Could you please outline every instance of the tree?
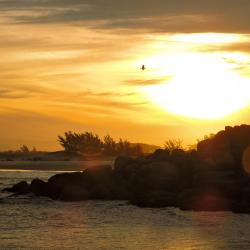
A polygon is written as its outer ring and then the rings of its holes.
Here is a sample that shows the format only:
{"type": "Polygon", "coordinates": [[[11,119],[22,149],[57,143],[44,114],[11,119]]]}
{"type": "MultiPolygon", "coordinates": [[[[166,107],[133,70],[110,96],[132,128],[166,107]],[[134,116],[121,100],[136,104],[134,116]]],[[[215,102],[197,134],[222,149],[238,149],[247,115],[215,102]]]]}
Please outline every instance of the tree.
{"type": "Polygon", "coordinates": [[[70,130],[69,132],[65,132],[64,137],[62,136],[58,136],[58,140],[65,151],[66,152],[70,154],[95,153],[99,152],[102,150],[103,144],[101,140],[97,134],[93,134],[92,132],[78,133],[72,133],[70,130]]]}
{"type": "Polygon", "coordinates": [[[103,144],[103,149],[105,154],[110,155],[115,155],[116,153],[116,143],[112,137],[108,134],[105,137],[104,135],[103,144]]]}
{"type": "Polygon", "coordinates": [[[164,145],[164,149],[169,151],[171,153],[176,150],[183,150],[182,141],[183,140],[177,139],[172,139],[174,140],[169,140],[165,141],[164,145]]]}
{"type": "Polygon", "coordinates": [[[130,142],[126,141],[128,140],[123,140],[120,138],[116,148],[117,148],[117,152],[118,154],[129,155],[131,154],[131,146],[130,142]]]}
{"type": "Polygon", "coordinates": [[[27,145],[22,145],[19,150],[20,152],[26,154],[30,152],[30,151],[27,145]]]}

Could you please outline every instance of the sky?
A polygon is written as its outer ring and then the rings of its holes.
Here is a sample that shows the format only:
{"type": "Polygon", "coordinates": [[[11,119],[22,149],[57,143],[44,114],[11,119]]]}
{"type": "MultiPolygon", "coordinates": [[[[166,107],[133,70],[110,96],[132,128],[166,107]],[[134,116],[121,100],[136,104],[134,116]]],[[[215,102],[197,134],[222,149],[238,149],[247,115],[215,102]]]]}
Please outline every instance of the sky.
{"type": "Polygon", "coordinates": [[[162,146],[167,139],[181,139],[185,145],[193,144],[205,134],[214,133],[228,125],[235,125],[250,122],[249,112],[250,102],[250,0],[153,0],[122,1],[118,0],[0,0],[0,150],[15,149],[23,144],[43,150],[56,150],[60,148],[56,137],[69,130],[78,132],[91,131],[100,135],[110,134],[116,139],[123,138],[133,142],[143,142],[162,146]],[[141,71],[142,64],[147,68],[141,71]]]}

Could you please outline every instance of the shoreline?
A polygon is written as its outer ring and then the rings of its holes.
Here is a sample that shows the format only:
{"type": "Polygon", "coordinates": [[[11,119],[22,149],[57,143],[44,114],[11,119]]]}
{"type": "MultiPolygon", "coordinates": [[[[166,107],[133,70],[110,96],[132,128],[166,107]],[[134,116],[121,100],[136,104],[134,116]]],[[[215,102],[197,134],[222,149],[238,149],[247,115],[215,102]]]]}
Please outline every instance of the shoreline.
{"type": "Polygon", "coordinates": [[[89,160],[85,161],[0,161],[0,171],[32,171],[60,171],[58,172],[65,171],[82,171],[86,169],[87,168],[96,166],[101,165],[109,165],[113,166],[114,162],[114,160],[89,160]]]}

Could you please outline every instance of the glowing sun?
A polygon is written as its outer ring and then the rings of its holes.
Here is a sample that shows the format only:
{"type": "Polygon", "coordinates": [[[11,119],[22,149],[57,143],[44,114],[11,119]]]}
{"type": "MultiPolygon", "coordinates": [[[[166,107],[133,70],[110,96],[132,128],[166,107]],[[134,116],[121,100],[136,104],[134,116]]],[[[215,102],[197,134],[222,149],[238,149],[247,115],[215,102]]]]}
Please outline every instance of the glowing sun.
{"type": "MultiPolygon", "coordinates": [[[[215,119],[222,118],[231,114],[248,105],[250,98],[250,81],[239,74],[235,71],[229,68],[229,65],[222,61],[221,58],[217,58],[208,54],[196,53],[191,53],[185,54],[176,55],[165,58],[164,65],[166,65],[168,73],[172,75],[171,79],[164,83],[145,87],[144,89],[151,100],[169,112],[175,114],[183,116],[201,119],[215,119]]],[[[159,73],[159,75],[163,75],[164,70],[162,69],[159,73]]],[[[157,62],[156,57],[153,62],[157,62]]],[[[162,66],[164,66],[161,59],[162,66]]]]}

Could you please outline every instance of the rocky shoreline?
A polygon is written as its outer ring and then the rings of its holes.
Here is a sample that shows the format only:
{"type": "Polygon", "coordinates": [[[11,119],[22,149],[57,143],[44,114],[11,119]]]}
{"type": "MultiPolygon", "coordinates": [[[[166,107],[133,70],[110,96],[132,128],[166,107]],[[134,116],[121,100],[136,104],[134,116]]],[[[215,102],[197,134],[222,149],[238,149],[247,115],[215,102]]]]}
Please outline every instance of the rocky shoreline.
{"type": "Polygon", "coordinates": [[[29,185],[27,182],[21,182],[10,188],[3,189],[6,192],[12,192],[16,194],[23,194],[32,193],[37,196],[44,196],[49,197],[55,200],[68,201],[97,200],[126,200],[131,204],[143,207],[150,207],[154,208],[167,207],[176,207],[183,210],[204,211],[232,211],[238,213],[250,213],[250,180],[249,175],[245,167],[247,162],[242,163],[246,150],[250,144],[250,126],[244,125],[235,127],[229,127],[210,138],[204,140],[198,143],[197,150],[187,151],[176,149],[171,151],[167,150],[159,149],[152,154],[143,157],[133,158],[125,156],[121,156],[116,159],[113,167],[108,165],[92,167],[80,172],[57,174],[53,176],[46,182],[35,178],[29,185]]]}

